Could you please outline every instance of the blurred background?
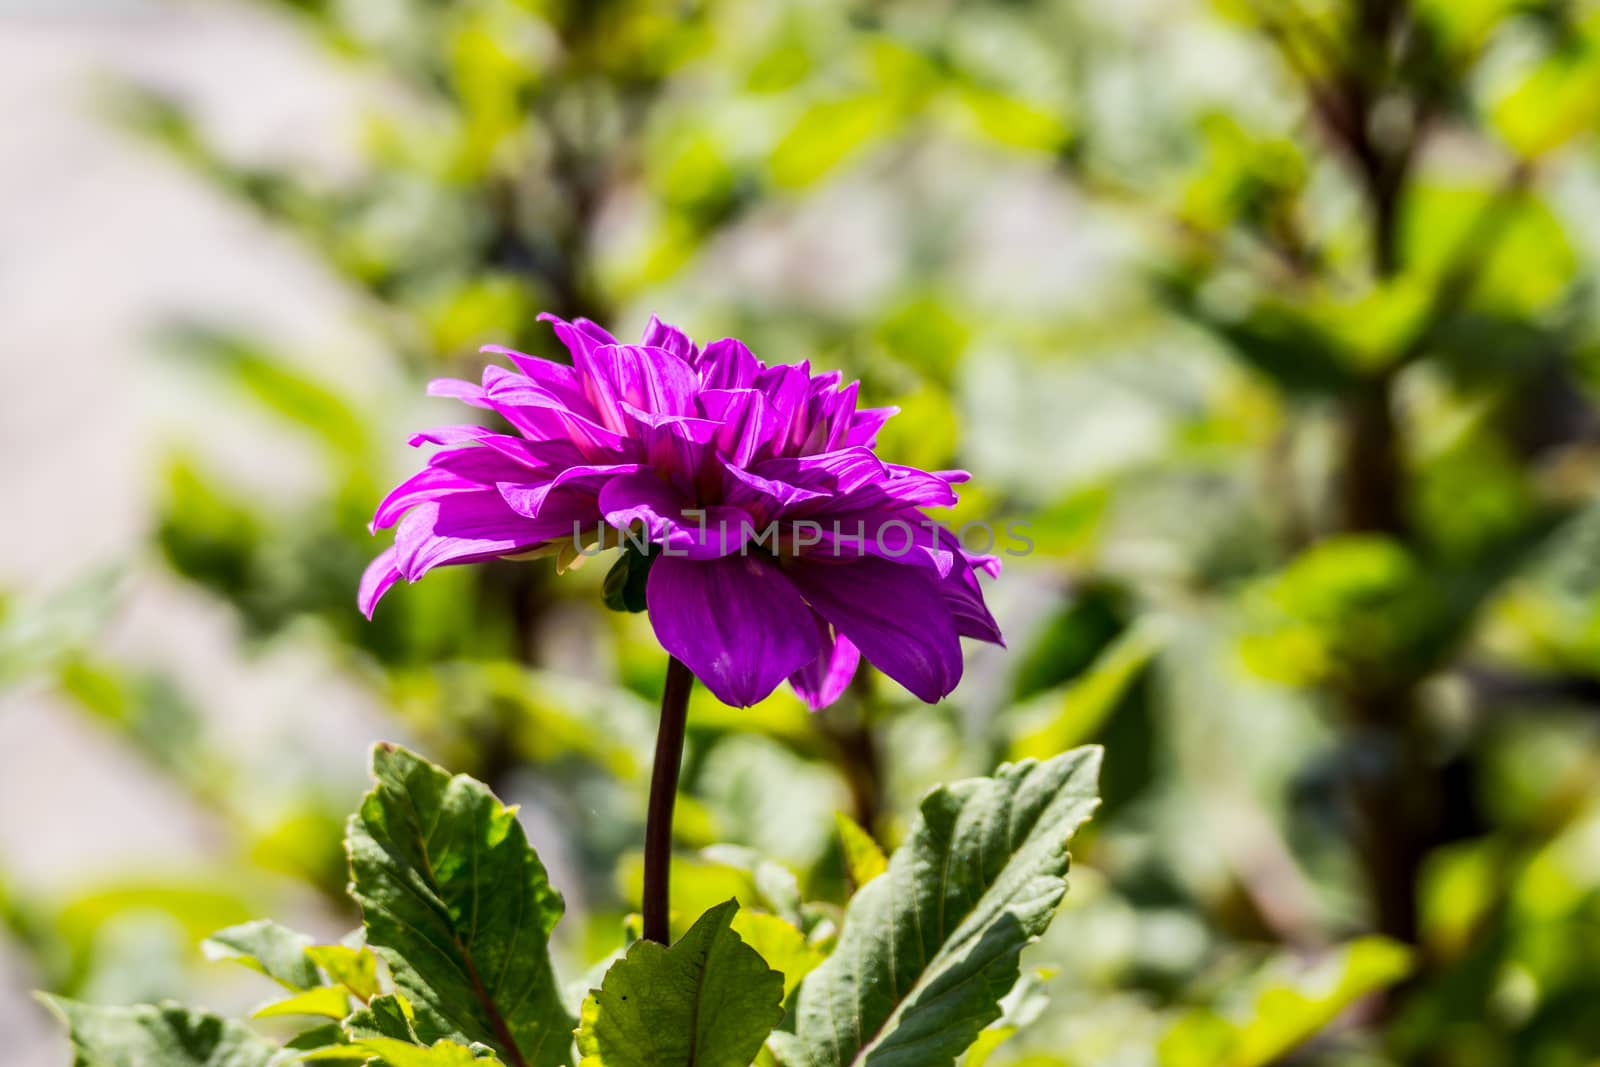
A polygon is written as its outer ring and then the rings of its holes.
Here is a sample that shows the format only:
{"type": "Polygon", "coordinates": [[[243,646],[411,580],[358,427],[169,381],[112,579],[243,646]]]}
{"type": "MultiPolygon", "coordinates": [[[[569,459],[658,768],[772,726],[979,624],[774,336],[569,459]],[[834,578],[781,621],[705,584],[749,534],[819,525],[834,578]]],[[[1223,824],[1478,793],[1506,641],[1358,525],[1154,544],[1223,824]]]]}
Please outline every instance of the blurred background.
{"type": "Polygon", "coordinates": [[[566,577],[526,562],[447,570],[390,594],[369,625],[353,607],[376,500],[419,462],[407,432],[469,417],[420,388],[430,376],[478,377],[484,342],[562,356],[537,312],[592,317],[629,339],[654,312],[703,339],[737,334],[768,362],[810,361],[862,379],[865,402],[901,406],[880,447],[894,461],[974,472],[955,520],[1026,521],[1036,549],[990,587],[1011,650],[970,647],[967,681],[933,709],[873,675],[820,717],[784,693],[745,713],[698,696],[692,712],[675,900],[687,911],[767,885],[776,860],[818,901],[848,893],[835,810],[892,846],[929,785],[1094,740],[1108,746],[1103,813],[1074,847],[1073,890],[1048,939],[1025,956],[1028,1028],[967,1063],[1156,1067],[1272,1064],[1590,1067],[1600,1062],[1600,399],[1600,6],[1583,0],[258,0],[0,0],[0,488],[0,1026],[13,1067],[56,1067],[69,1056],[29,989],[115,1003],[169,997],[239,1011],[267,992],[197,952],[212,929],[271,913],[333,939],[356,924],[343,895],[342,820],[362,791],[371,741],[402,740],[514,800],[569,907],[558,948],[570,980],[611,949],[638,894],[644,789],[663,659],[644,619],[600,608],[604,559],[566,577]]]}

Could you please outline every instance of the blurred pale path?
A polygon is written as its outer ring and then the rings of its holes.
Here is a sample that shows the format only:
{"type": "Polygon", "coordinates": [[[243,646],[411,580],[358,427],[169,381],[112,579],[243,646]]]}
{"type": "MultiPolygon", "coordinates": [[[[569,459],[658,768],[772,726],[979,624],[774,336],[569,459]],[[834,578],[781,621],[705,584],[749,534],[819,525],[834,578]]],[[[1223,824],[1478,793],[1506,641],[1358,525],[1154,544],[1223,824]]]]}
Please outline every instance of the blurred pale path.
{"type": "MultiPolygon", "coordinates": [[[[226,608],[182,589],[142,561],[158,449],[176,432],[198,441],[261,491],[291,493],[309,474],[309,460],[288,443],[261,450],[262,425],[211,410],[152,354],[151,331],[177,310],[205,307],[256,328],[294,353],[341,350],[329,373],[362,374],[361,339],[337,293],[299,251],[172,164],[113,129],[101,114],[104,72],[130,73],[165,86],[196,105],[230,148],[247,155],[290,152],[337,169],[353,96],[296,36],[272,20],[224,5],[70,4],[55,6],[0,4],[0,390],[0,493],[7,499],[0,586],[23,596],[49,594],[100,564],[125,568],[130,588],[109,623],[110,646],[135,662],[160,663],[197,695],[229,744],[283,745],[291,735],[302,739],[297,758],[327,767],[332,779],[359,784],[364,747],[383,730],[375,710],[313,653],[288,650],[247,665],[234,646],[236,625],[226,608]]],[[[53,697],[25,689],[0,698],[0,868],[6,881],[34,889],[79,886],[110,874],[169,866],[197,868],[229,848],[226,831],[162,774],[53,697]]],[[[57,1067],[68,1056],[53,1027],[26,994],[36,980],[10,953],[0,953],[0,1022],[10,1067],[57,1067]]]]}

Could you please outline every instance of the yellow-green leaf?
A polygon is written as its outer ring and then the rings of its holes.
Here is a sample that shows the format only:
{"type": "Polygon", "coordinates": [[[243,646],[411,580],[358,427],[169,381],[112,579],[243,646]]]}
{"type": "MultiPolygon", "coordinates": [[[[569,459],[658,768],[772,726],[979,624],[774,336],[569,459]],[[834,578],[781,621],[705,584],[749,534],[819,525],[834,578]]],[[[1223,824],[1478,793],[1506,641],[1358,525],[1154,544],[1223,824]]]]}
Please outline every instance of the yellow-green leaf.
{"type": "Polygon", "coordinates": [[[878,844],[867,831],[847,815],[841,812],[836,814],[836,821],[842,844],[846,869],[853,884],[859,888],[887,870],[887,860],[878,844]]]}

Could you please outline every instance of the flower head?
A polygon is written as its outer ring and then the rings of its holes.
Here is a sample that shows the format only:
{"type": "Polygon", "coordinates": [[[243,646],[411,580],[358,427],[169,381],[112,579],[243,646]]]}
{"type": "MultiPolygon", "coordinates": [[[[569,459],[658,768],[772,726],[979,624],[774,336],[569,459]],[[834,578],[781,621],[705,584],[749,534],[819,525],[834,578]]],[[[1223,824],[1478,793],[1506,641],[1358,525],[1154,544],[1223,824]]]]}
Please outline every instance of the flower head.
{"type": "Polygon", "coordinates": [[[953,504],[965,472],[929,472],[882,462],[873,451],[876,434],[895,409],[857,409],[857,383],[842,386],[839,372],[813,375],[807,363],[766,366],[736,339],[722,339],[700,348],[679,330],[652,318],[639,345],[622,344],[593,322],[546,317],[573,357],[570,366],[495,347],[516,369],[489,366],[480,384],[435,380],[428,391],[496,412],[516,433],[460,424],[417,434],[411,443],[440,445],[425,468],[393,490],[377,508],[373,529],[399,524],[394,546],[374,560],[363,578],[358,603],[370,618],[378,599],[401,577],[414,582],[434,567],[572,546],[579,537],[610,528],[649,539],[645,603],[659,642],[727,704],[745,706],[763,699],[785,678],[813,708],[837,700],[863,657],[927,702],[952,692],[962,673],[961,635],[1000,644],[1000,633],[984,602],[975,572],[998,573],[998,559],[965,553],[955,535],[930,521],[920,509],[953,504]]]}

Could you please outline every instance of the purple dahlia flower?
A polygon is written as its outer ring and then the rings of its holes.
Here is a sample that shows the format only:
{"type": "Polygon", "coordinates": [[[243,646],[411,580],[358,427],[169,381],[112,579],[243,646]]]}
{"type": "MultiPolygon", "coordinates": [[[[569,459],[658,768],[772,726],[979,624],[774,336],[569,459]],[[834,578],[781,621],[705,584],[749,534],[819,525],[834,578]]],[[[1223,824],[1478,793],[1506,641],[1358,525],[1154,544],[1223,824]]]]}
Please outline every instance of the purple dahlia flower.
{"type": "Polygon", "coordinates": [[[376,558],[363,577],[358,603],[369,618],[382,595],[401,577],[414,582],[434,567],[539,552],[560,553],[608,528],[647,536],[651,551],[644,598],[657,638],[723,701],[741,707],[762,700],[785,678],[814,709],[830,704],[844,691],[862,656],[924,701],[935,702],[954,689],[964,669],[959,636],[1003,643],[979,587],[975,572],[998,573],[998,559],[965,553],[955,535],[931,522],[920,509],[953,504],[966,472],[929,472],[882,462],[873,451],[875,435],[895,409],[856,409],[857,383],[842,387],[838,371],[813,376],[807,363],[767,366],[734,338],[698,347],[681,331],[652,318],[639,345],[622,344],[590,320],[565,321],[544,315],[573,356],[571,367],[493,346],[517,368],[487,367],[479,385],[457,380],[435,380],[428,391],[498,413],[516,434],[463,424],[417,434],[410,443],[442,445],[422,470],[389,493],[376,512],[373,529],[399,524],[394,546],[376,558]]]}

